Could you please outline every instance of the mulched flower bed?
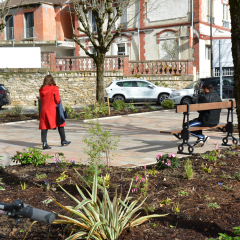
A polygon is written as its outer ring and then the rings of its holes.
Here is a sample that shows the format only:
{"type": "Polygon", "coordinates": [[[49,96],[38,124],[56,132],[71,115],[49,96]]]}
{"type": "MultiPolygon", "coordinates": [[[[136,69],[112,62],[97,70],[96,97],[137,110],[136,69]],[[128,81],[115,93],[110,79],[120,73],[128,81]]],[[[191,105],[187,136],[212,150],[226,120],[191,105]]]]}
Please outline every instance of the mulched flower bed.
{"type": "MultiPolygon", "coordinates": [[[[240,205],[240,162],[240,146],[233,149],[229,148],[222,151],[216,162],[210,161],[206,154],[204,155],[194,154],[189,158],[193,164],[194,174],[193,179],[189,180],[185,179],[185,174],[184,165],[186,158],[181,159],[181,163],[179,168],[159,170],[159,174],[149,176],[146,205],[145,206],[149,213],[162,214],[168,213],[168,216],[160,218],[155,218],[137,227],[130,229],[125,229],[118,240],[135,240],[149,239],[153,240],[162,239],[194,239],[203,240],[218,237],[218,233],[225,233],[233,237],[233,227],[240,226],[240,217],[239,213],[240,205]],[[167,199],[169,204],[164,204],[167,199]]],[[[36,184],[55,183],[56,180],[65,169],[56,168],[56,164],[52,163],[47,165],[36,167],[32,165],[23,166],[17,165],[4,168],[0,168],[0,175],[4,190],[0,192],[0,202],[10,203],[16,199],[21,199],[26,203],[30,204],[35,207],[51,211],[65,213],[53,202],[46,205],[42,202],[51,196],[62,204],[68,206],[77,206],[58,186],[55,191],[43,189],[36,184]],[[28,187],[24,190],[20,189],[24,182],[28,187]],[[37,178],[37,175],[42,175],[46,174],[45,178],[37,178]]],[[[125,196],[129,188],[131,179],[136,177],[136,174],[144,171],[143,167],[132,169],[125,169],[114,167],[109,169],[105,168],[102,171],[102,177],[108,172],[111,176],[109,192],[112,198],[116,188],[120,191],[122,188],[122,195],[125,196]]],[[[23,239],[32,221],[23,218],[20,223],[16,225],[13,219],[0,215],[0,239],[23,239]]],[[[35,223],[32,227],[26,239],[63,239],[67,237],[67,232],[64,236],[64,226],[60,225],[50,225],[35,223]]],[[[80,200],[82,200],[75,187],[75,183],[82,184],[73,169],[69,168],[66,173],[69,177],[62,181],[63,187],[73,195],[80,200]]],[[[138,191],[129,193],[131,197],[145,199],[138,191]]],[[[84,176],[85,165],[76,166],[77,171],[84,176]]],[[[147,170],[153,167],[148,165],[147,170]]],[[[142,215],[146,214],[143,210],[142,215]]]]}
{"type": "Polygon", "coordinates": [[[11,122],[24,121],[29,120],[38,119],[38,115],[37,113],[33,114],[23,114],[19,116],[11,114],[12,113],[2,113],[4,114],[0,114],[0,123],[6,123],[11,122]]]}

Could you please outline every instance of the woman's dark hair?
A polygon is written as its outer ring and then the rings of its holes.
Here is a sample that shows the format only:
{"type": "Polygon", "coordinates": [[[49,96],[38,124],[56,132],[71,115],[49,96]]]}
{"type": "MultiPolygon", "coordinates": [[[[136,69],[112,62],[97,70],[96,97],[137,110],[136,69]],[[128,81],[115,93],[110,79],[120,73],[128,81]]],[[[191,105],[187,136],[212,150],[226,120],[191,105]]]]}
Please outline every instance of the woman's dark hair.
{"type": "Polygon", "coordinates": [[[51,86],[56,86],[56,84],[53,77],[51,76],[53,75],[48,75],[46,76],[45,77],[43,83],[44,84],[40,87],[42,88],[48,85],[51,86]]]}
{"type": "Polygon", "coordinates": [[[214,90],[213,86],[211,85],[213,84],[207,83],[206,83],[202,85],[202,89],[208,89],[210,91],[214,90]]]}

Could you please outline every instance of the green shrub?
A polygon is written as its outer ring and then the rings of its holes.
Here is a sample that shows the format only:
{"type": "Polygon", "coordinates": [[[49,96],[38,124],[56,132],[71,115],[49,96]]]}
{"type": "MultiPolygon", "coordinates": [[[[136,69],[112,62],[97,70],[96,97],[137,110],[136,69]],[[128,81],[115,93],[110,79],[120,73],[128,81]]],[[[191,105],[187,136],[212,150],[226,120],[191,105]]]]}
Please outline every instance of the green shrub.
{"type": "Polygon", "coordinates": [[[14,115],[19,116],[23,114],[23,106],[17,105],[15,105],[11,110],[12,115],[14,115]]]}
{"type": "Polygon", "coordinates": [[[155,85],[158,86],[160,84],[157,82],[155,82],[155,85]]]}
{"type": "Polygon", "coordinates": [[[113,102],[112,106],[113,106],[115,110],[120,110],[125,109],[126,105],[125,102],[124,102],[120,100],[117,100],[113,102]]]}
{"type": "Polygon", "coordinates": [[[164,108],[170,108],[170,109],[174,108],[174,102],[171,100],[168,99],[164,101],[161,103],[161,106],[164,108]]]}
{"type": "Polygon", "coordinates": [[[46,164],[46,160],[52,157],[47,154],[42,154],[41,149],[39,148],[28,148],[28,150],[24,149],[23,148],[23,152],[17,151],[16,154],[10,159],[15,163],[21,163],[21,165],[35,164],[37,166],[42,164],[46,164]]]}
{"type": "Polygon", "coordinates": [[[95,114],[102,113],[100,114],[106,115],[108,112],[108,106],[104,103],[96,103],[95,105],[94,103],[93,111],[95,114]]]}
{"type": "Polygon", "coordinates": [[[73,118],[75,110],[69,105],[67,103],[65,106],[65,110],[68,112],[69,116],[69,118],[73,118]]]}

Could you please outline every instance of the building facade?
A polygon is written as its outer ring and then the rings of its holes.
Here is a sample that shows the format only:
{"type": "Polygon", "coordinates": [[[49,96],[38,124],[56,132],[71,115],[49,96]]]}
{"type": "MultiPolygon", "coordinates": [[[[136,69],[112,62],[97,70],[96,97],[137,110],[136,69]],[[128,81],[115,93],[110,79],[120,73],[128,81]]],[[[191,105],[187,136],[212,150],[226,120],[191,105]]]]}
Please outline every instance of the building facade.
{"type": "Polygon", "coordinates": [[[6,20],[9,20],[3,32],[0,36],[0,45],[3,47],[34,47],[36,46],[41,48],[41,52],[56,52],[57,56],[74,56],[75,52],[75,44],[72,39],[72,30],[71,19],[68,6],[61,0],[48,0],[43,2],[31,0],[23,1],[20,7],[18,6],[22,1],[18,0],[14,0],[10,3],[12,7],[6,20]]]}
{"type": "MultiPolygon", "coordinates": [[[[210,11],[212,3],[212,33],[213,39],[230,38],[230,33],[231,25],[228,0],[140,0],[126,10],[121,18],[116,24],[117,25],[122,22],[124,26],[120,36],[116,38],[107,55],[129,55],[129,59],[142,61],[147,60],[192,60],[197,71],[201,73],[201,77],[210,76],[210,61],[211,57],[210,44],[210,11]]],[[[82,34],[76,30],[76,34],[83,45],[93,54],[94,49],[86,35],[82,34]]],[[[93,33],[97,29],[90,10],[88,14],[93,33]]],[[[85,56],[85,52],[76,45],[76,56],[85,56]]],[[[79,22],[75,17],[75,29],[77,29],[79,22]]]]}

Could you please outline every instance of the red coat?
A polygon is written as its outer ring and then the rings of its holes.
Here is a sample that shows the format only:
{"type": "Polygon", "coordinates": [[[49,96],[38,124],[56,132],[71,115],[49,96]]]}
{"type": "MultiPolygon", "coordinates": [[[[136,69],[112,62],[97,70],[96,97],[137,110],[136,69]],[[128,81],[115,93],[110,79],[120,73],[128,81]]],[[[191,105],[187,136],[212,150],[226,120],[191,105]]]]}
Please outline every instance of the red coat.
{"type": "Polygon", "coordinates": [[[48,86],[48,85],[38,90],[39,91],[40,97],[42,104],[41,110],[40,117],[39,129],[53,129],[57,127],[61,127],[66,126],[66,123],[61,124],[63,125],[58,125],[57,123],[56,104],[59,104],[61,100],[60,98],[58,86],[48,86]]]}

